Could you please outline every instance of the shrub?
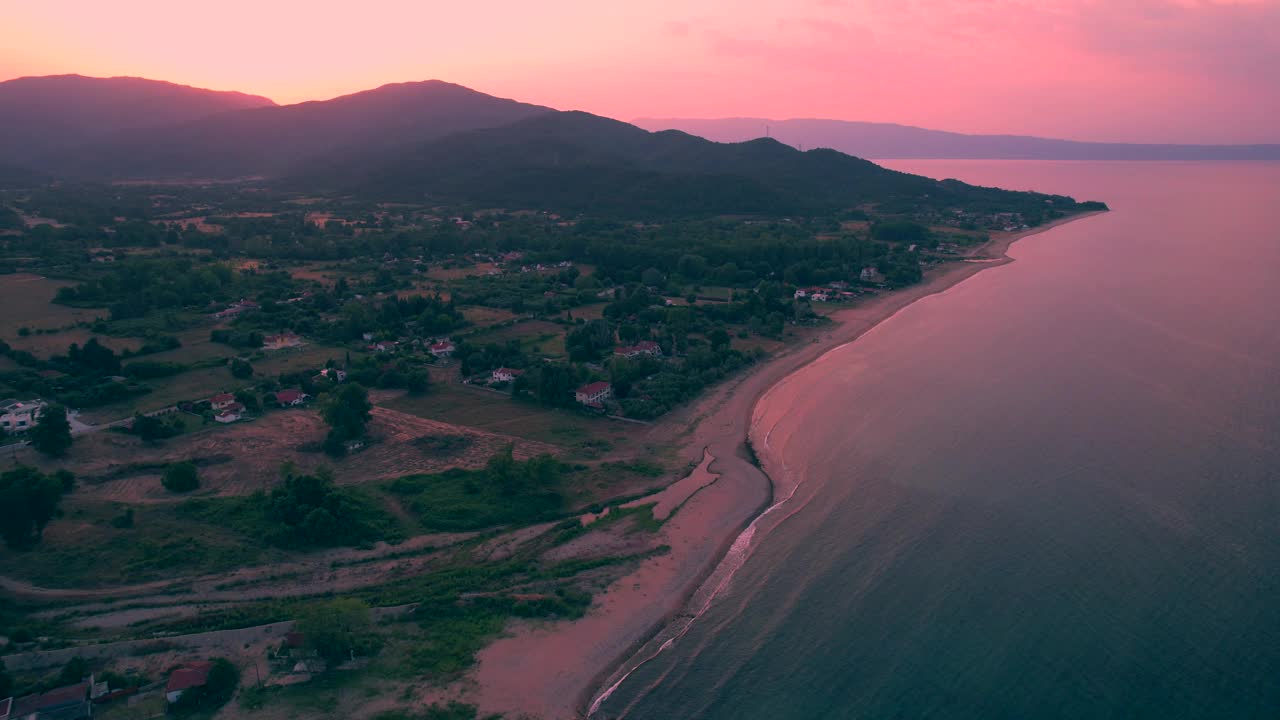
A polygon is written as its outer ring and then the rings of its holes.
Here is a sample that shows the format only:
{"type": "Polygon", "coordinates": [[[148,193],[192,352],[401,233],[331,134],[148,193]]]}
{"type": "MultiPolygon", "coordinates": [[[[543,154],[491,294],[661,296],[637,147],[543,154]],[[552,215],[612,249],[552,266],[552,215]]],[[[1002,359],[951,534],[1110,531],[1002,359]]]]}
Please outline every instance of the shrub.
{"type": "Polygon", "coordinates": [[[199,487],[198,471],[195,465],[187,460],[169,465],[165,470],[162,479],[163,487],[172,492],[191,492],[199,487]]]}

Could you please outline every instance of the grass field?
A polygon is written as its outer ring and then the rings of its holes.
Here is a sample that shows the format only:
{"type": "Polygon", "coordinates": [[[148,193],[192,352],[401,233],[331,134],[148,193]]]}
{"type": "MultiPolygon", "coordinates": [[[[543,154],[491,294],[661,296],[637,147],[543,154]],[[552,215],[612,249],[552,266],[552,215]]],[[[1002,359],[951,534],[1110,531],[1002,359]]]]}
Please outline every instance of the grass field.
{"type": "Polygon", "coordinates": [[[79,321],[91,322],[99,317],[106,317],[108,313],[106,309],[73,308],[51,303],[58,289],[76,284],[68,281],[53,280],[40,276],[24,273],[20,274],[0,275],[0,305],[4,310],[0,315],[0,337],[8,341],[17,337],[19,328],[26,327],[36,329],[59,328],[74,324],[79,321]]]}
{"type": "Polygon", "coordinates": [[[75,328],[51,334],[34,334],[24,337],[13,337],[6,340],[12,347],[29,352],[42,359],[48,359],[55,355],[65,355],[72,342],[82,346],[91,338],[96,337],[100,343],[119,354],[126,350],[136,350],[143,345],[142,339],[113,337],[96,334],[85,328],[75,328]]]}
{"type": "Polygon", "coordinates": [[[447,268],[439,267],[429,270],[425,275],[432,280],[443,281],[447,281],[477,275],[484,275],[493,270],[499,269],[496,265],[489,263],[483,263],[465,267],[447,268]]]}
{"type": "Polygon", "coordinates": [[[385,402],[386,407],[414,415],[553,444],[569,448],[577,454],[588,456],[612,450],[622,450],[632,447],[637,426],[579,414],[570,410],[550,408],[512,400],[506,395],[452,383],[433,384],[431,392],[421,396],[405,395],[385,402]]]}
{"type": "Polygon", "coordinates": [[[519,339],[523,351],[545,357],[557,357],[565,355],[565,340],[566,327],[555,323],[539,320],[533,320],[479,334],[472,339],[475,343],[504,343],[512,339],[519,339]],[[534,347],[539,348],[535,353],[534,347]]]}
{"type": "Polygon", "coordinates": [[[80,500],[73,492],[63,500],[63,517],[54,520],[46,530],[42,542],[30,550],[0,552],[0,573],[51,587],[87,587],[141,582],[197,573],[224,571],[266,560],[279,554],[241,534],[215,523],[202,522],[180,515],[173,505],[134,505],[134,527],[115,528],[111,521],[124,511],[124,506],[115,503],[80,500]]]}
{"type": "Polygon", "coordinates": [[[464,318],[473,325],[477,327],[485,327],[514,319],[517,315],[507,310],[480,306],[467,306],[459,308],[464,318]]]}
{"type": "Polygon", "coordinates": [[[603,311],[607,304],[603,302],[575,307],[570,310],[574,319],[582,319],[586,321],[597,320],[603,318],[603,311]]]}

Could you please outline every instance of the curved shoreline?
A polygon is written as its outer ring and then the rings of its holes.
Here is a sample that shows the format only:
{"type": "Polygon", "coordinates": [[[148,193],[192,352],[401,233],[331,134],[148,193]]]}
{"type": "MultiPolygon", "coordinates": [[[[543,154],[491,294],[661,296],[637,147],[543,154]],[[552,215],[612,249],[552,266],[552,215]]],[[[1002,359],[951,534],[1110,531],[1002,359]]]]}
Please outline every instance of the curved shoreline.
{"type": "Polygon", "coordinates": [[[1013,262],[1006,252],[1015,241],[1106,211],[1076,214],[1026,231],[997,235],[963,259],[986,258],[989,262],[951,262],[934,269],[922,282],[831,313],[832,324],[805,333],[809,339],[722,385],[669,418],[664,429],[683,435],[682,454],[709,452],[714,458],[708,469],[719,477],[696,493],[662,526],[663,542],[673,548],[668,555],[652,559],[610,587],[600,604],[584,618],[550,628],[526,628],[483,649],[473,682],[481,712],[524,712],[544,719],[589,717],[626,676],[670,646],[710,604],[751,554],[757,524],[773,510],[786,504],[795,488],[777,503],[774,496],[784,494],[762,467],[781,467],[765,443],[756,449],[761,467],[750,461],[747,443],[755,424],[757,407],[767,394],[790,376],[839,347],[847,345],[914,302],[945,291],[984,270],[1013,262]],[[532,652],[541,658],[535,663],[521,658],[532,652]]]}

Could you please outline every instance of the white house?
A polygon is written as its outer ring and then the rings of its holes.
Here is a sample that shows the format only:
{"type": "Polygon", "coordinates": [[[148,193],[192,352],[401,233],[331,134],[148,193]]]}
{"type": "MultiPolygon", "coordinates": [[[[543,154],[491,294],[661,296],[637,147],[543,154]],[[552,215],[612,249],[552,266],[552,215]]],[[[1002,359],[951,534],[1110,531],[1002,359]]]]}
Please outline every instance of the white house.
{"type": "Polygon", "coordinates": [[[863,268],[860,273],[859,279],[864,282],[881,282],[884,278],[875,267],[868,266],[863,268]]]}
{"type": "Polygon", "coordinates": [[[456,346],[452,341],[445,340],[430,345],[430,353],[437,358],[445,359],[450,357],[456,351],[456,346]]]}
{"type": "Polygon", "coordinates": [[[610,383],[601,381],[597,381],[578,388],[575,392],[575,400],[581,404],[591,406],[599,406],[606,400],[612,397],[612,387],[610,383]]]}
{"type": "Polygon", "coordinates": [[[494,384],[506,382],[512,382],[518,377],[522,375],[524,371],[510,368],[500,367],[492,371],[490,383],[494,384]]]}
{"type": "Polygon", "coordinates": [[[0,427],[6,432],[24,432],[35,424],[40,414],[47,405],[43,400],[33,400],[21,401],[14,399],[6,399],[0,402],[0,427]]]}
{"type": "Polygon", "coordinates": [[[246,408],[243,404],[236,402],[232,402],[215,415],[214,420],[223,424],[235,422],[241,419],[246,408]]]}

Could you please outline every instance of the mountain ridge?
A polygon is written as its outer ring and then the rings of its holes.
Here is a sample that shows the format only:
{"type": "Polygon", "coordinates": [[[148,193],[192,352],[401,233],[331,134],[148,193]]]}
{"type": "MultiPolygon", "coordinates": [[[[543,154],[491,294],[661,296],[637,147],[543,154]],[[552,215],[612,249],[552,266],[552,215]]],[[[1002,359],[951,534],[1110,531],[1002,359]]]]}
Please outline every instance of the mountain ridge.
{"type": "Polygon", "coordinates": [[[1205,160],[1280,160],[1280,144],[1205,144],[1127,143],[1066,140],[1014,134],[966,134],[900,124],[813,118],[778,120],[742,117],[704,119],[682,118],[637,118],[634,125],[653,131],[675,129],[719,142],[734,142],[767,134],[791,146],[827,147],[861,157],[880,159],[971,159],[1200,161],[1205,160]]]}

